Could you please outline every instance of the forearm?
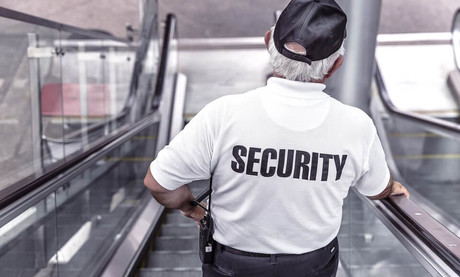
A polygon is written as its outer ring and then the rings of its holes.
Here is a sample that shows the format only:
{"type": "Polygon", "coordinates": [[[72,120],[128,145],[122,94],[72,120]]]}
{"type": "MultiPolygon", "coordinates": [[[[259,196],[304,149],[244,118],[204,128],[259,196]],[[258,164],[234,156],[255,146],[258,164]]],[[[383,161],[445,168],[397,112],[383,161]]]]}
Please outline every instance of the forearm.
{"type": "Polygon", "coordinates": [[[190,190],[185,186],[180,187],[175,190],[168,190],[162,187],[154,178],[151,173],[149,169],[145,177],[144,182],[145,186],[147,187],[154,198],[161,204],[167,208],[180,209],[186,211],[192,208],[190,204],[194,197],[190,190]]]}
{"type": "Polygon", "coordinates": [[[183,186],[173,191],[162,192],[154,191],[150,190],[153,197],[161,204],[167,208],[186,210],[192,207],[190,203],[194,198],[194,197],[190,190],[185,186],[183,186]]]}

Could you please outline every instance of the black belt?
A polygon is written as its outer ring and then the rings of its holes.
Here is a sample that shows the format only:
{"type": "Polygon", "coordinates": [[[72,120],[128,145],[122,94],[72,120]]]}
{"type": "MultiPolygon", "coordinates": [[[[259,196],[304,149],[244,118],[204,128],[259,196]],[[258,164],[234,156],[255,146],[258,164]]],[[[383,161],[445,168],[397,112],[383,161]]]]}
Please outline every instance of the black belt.
{"type": "MultiPolygon", "coordinates": [[[[295,254],[269,254],[250,252],[240,250],[224,245],[221,244],[216,241],[217,247],[230,253],[243,256],[258,257],[270,257],[274,256],[278,257],[283,256],[298,256],[295,254]]],[[[303,254],[308,254],[323,250],[324,249],[329,248],[337,241],[337,237],[327,245],[324,247],[311,252],[305,253],[303,254]]],[[[336,248],[332,247],[331,252],[336,248]]]]}
{"type": "Polygon", "coordinates": [[[219,245],[221,248],[221,249],[233,254],[244,256],[259,257],[269,257],[272,255],[268,254],[258,253],[252,252],[242,251],[234,248],[219,244],[219,245]]]}
{"type": "Polygon", "coordinates": [[[222,248],[221,249],[233,254],[244,256],[257,257],[262,257],[281,256],[292,256],[295,254],[269,254],[250,252],[240,250],[227,246],[217,243],[218,247],[222,248]]]}

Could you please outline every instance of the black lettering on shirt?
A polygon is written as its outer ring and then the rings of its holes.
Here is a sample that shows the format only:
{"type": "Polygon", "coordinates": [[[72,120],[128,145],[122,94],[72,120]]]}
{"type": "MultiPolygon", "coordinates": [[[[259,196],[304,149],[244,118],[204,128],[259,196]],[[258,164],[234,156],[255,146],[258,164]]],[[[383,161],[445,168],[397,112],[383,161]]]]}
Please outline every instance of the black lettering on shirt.
{"type": "Polygon", "coordinates": [[[337,170],[336,177],[336,181],[340,179],[341,177],[342,172],[345,165],[347,159],[347,155],[342,155],[342,159],[340,162],[340,156],[338,155],[334,155],[334,160],[336,167],[336,172],[337,170]]]}
{"type": "Polygon", "coordinates": [[[320,154],[320,158],[324,159],[323,160],[322,174],[321,181],[327,181],[328,177],[329,169],[329,160],[333,158],[333,155],[327,154],[320,154]]]}
{"type": "Polygon", "coordinates": [[[310,180],[316,180],[317,173],[318,161],[318,156],[319,154],[315,152],[313,152],[312,155],[312,159],[310,169],[310,180]]]}
{"type": "Polygon", "coordinates": [[[263,151],[262,156],[261,167],[260,172],[262,176],[267,177],[271,177],[275,174],[276,170],[276,167],[272,166],[273,167],[268,167],[268,161],[271,159],[277,160],[277,152],[276,150],[271,148],[268,148],[263,151]]]}
{"type": "Polygon", "coordinates": [[[316,181],[318,177],[318,165],[322,158],[321,167],[321,181],[328,181],[329,177],[329,170],[336,170],[335,181],[340,180],[347,161],[348,155],[342,155],[313,152],[309,152],[301,150],[285,149],[278,149],[268,148],[264,149],[257,147],[248,147],[240,145],[235,145],[232,150],[233,159],[231,162],[231,167],[234,172],[247,175],[254,176],[272,177],[276,175],[282,178],[286,178],[290,177],[294,179],[316,181]],[[332,159],[335,163],[330,163],[332,159]]]}
{"type": "Polygon", "coordinates": [[[249,150],[248,159],[247,163],[246,174],[249,175],[257,176],[258,174],[258,172],[254,171],[254,164],[260,162],[260,159],[258,159],[255,157],[256,153],[260,153],[261,152],[261,148],[256,148],[250,147],[249,150]]]}
{"type": "Polygon", "coordinates": [[[309,170],[308,164],[310,163],[310,154],[307,152],[297,150],[295,156],[295,165],[293,178],[299,179],[300,177],[300,173],[302,170],[302,179],[304,180],[308,180],[309,170]]]}
{"type": "Polygon", "coordinates": [[[231,162],[231,167],[233,170],[234,171],[238,173],[243,173],[245,170],[245,163],[243,159],[240,157],[246,157],[247,153],[247,151],[246,147],[239,145],[237,145],[233,147],[233,156],[235,159],[236,160],[231,162]]]}
{"type": "Polygon", "coordinates": [[[279,155],[278,166],[277,171],[277,175],[284,178],[289,177],[292,173],[293,162],[294,150],[288,150],[287,153],[287,159],[286,156],[286,151],[285,149],[281,149],[279,155]]]}

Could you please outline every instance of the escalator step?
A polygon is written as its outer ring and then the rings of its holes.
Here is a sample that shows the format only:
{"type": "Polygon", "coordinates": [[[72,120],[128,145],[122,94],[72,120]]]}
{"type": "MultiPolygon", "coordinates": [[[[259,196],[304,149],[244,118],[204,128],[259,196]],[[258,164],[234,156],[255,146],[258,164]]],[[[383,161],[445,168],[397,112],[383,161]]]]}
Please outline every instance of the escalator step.
{"type": "Polygon", "coordinates": [[[191,219],[184,216],[178,212],[171,212],[166,215],[166,218],[165,223],[168,224],[195,224],[195,222],[191,219]]]}
{"type": "Polygon", "coordinates": [[[406,258],[408,254],[405,250],[395,251],[395,248],[390,248],[382,249],[371,247],[367,248],[362,248],[358,249],[352,248],[344,248],[340,249],[342,257],[349,257],[349,262],[355,267],[371,267],[377,264],[385,264],[390,265],[393,267],[404,268],[406,267],[410,268],[420,266],[414,260],[414,264],[408,264],[406,258]]]}
{"type": "Polygon", "coordinates": [[[191,224],[165,224],[161,226],[160,232],[160,236],[177,237],[198,237],[199,233],[199,230],[194,222],[191,224]]]}
{"type": "Polygon", "coordinates": [[[158,251],[159,250],[174,251],[197,250],[199,246],[198,247],[199,243],[197,238],[191,238],[187,239],[183,238],[164,238],[160,237],[155,240],[154,246],[154,250],[158,251]]]}
{"type": "Polygon", "coordinates": [[[178,270],[174,271],[170,270],[166,270],[146,269],[141,269],[138,276],[141,277],[172,277],[201,277],[202,275],[201,268],[195,268],[191,270],[178,270]]]}
{"type": "Polygon", "coordinates": [[[160,251],[155,251],[150,253],[147,263],[146,267],[158,269],[171,270],[182,270],[194,268],[201,268],[201,262],[197,251],[182,251],[178,252],[160,251]]]}

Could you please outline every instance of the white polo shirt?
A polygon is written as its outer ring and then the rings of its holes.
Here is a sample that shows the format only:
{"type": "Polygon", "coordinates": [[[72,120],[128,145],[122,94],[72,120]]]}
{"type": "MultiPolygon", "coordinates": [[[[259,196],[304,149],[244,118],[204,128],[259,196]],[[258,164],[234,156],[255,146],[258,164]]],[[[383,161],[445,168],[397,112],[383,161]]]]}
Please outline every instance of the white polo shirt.
{"type": "Polygon", "coordinates": [[[150,167],[153,176],[164,188],[172,190],[196,180],[208,179],[213,172],[212,214],[215,224],[214,239],[222,244],[245,251],[271,254],[282,253],[298,254],[312,251],[327,245],[338,233],[341,222],[343,200],[347,195],[350,186],[354,186],[364,195],[371,196],[379,194],[386,188],[390,176],[383,150],[372,121],[363,111],[343,104],[324,93],[325,85],[290,81],[279,78],[270,78],[266,86],[243,94],[226,96],[210,103],[160,152],[150,167]]]}

